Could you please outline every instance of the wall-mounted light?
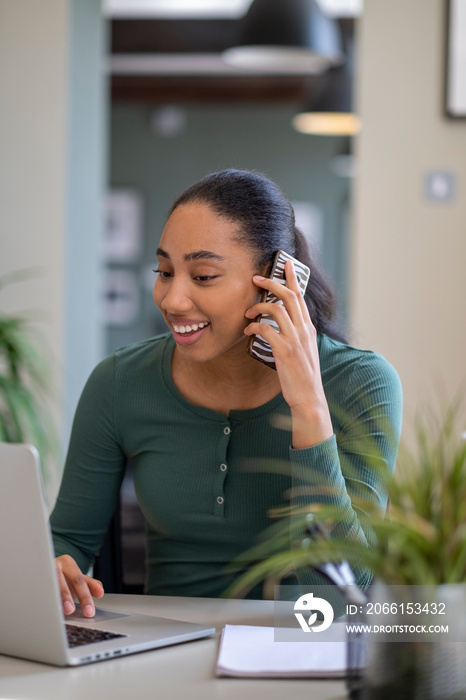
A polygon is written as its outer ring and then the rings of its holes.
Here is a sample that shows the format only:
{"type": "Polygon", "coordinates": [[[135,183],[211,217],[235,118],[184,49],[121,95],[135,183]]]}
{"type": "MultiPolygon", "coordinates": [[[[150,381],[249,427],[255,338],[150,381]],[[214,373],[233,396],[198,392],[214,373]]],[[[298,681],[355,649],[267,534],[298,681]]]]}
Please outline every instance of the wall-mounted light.
{"type": "Polygon", "coordinates": [[[166,104],[158,107],[153,110],[150,117],[150,123],[152,129],[156,135],[166,138],[172,138],[180,135],[185,131],[187,124],[187,116],[186,111],[182,106],[166,104]]]}
{"type": "Polygon", "coordinates": [[[228,64],[262,71],[289,72],[295,69],[301,73],[304,69],[310,74],[320,74],[330,67],[338,65],[344,60],[337,23],[322,11],[316,0],[253,0],[248,12],[243,21],[243,28],[239,45],[228,49],[221,56],[228,64]]]}

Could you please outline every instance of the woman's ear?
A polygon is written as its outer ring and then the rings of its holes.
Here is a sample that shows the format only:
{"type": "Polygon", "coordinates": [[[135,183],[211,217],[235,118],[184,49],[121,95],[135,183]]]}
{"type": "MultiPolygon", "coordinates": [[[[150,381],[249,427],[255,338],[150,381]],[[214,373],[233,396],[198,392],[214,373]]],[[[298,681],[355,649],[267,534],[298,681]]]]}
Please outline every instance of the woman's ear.
{"type": "Polygon", "coordinates": [[[261,267],[259,268],[256,274],[257,274],[264,277],[269,277],[272,267],[272,263],[266,263],[261,267]]]}

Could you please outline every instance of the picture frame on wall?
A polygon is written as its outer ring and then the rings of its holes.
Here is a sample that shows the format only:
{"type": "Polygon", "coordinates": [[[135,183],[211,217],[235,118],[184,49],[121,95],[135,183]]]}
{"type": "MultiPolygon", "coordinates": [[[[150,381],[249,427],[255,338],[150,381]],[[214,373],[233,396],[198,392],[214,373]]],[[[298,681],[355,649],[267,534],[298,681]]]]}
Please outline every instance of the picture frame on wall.
{"type": "Polygon", "coordinates": [[[446,59],[445,104],[445,112],[448,117],[456,119],[466,119],[466,0],[446,0],[447,4],[446,59]]]}
{"type": "Polygon", "coordinates": [[[142,211],[143,205],[140,193],[130,189],[116,188],[108,191],[106,202],[106,220],[104,244],[104,256],[107,263],[131,264],[139,260],[142,250],[142,211]]]}
{"type": "Polygon", "coordinates": [[[138,319],[140,312],[140,298],[138,278],[136,272],[129,269],[121,268],[114,268],[105,270],[102,281],[102,293],[101,318],[106,325],[113,326],[128,326],[134,324],[138,319]]]}

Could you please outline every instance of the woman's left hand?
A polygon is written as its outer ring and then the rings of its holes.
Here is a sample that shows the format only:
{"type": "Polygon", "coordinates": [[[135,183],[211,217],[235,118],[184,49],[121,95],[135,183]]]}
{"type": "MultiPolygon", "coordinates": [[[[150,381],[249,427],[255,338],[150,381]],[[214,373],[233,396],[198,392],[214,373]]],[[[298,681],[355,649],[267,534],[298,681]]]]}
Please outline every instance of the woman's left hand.
{"type": "Polygon", "coordinates": [[[310,447],[329,438],[334,434],[329,410],[322,383],[317,342],[317,333],[300,290],[292,261],[286,261],[285,268],[287,287],[274,280],[258,276],[253,276],[253,282],[260,288],[271,291],[275,296],[282,300],[283,304],[259,302],[250,308],[244,315],[248,318],[254,318],[261,314],[267,314],[273,317],[280,329],[279,333],[268,324],[253,321],[244,329],[247,336],[258,334],[271,345],[283,395],[290,408],[292,420],[292,444],[295,449],[310,447]]]}

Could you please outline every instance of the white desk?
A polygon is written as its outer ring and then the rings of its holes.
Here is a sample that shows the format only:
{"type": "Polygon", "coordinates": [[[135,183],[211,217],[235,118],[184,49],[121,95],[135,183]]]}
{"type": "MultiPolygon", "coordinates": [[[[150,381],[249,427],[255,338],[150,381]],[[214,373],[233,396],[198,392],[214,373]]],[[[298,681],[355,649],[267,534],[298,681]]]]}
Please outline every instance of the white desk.
{"type": "Polygon", "coordinates": [[[218,634],[214,637],[75,668],[59,668],[0,655],[0,700],[211,700],[235,700],[239,698],[258,700],[344,700],[346,696],[344,682],[331,680],[247,679],[215,678],[215,665],[220,633],[225,623],[273,626],[273,602],[267,601],[141,596],[107,595],[100,603],[101,607],[110,607],[215,626],[218,634]]]}

